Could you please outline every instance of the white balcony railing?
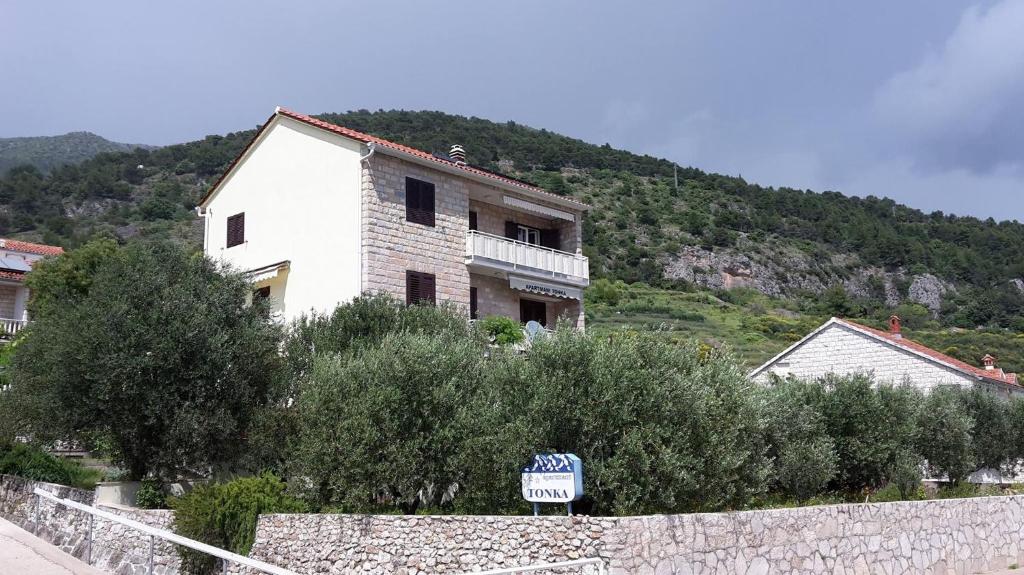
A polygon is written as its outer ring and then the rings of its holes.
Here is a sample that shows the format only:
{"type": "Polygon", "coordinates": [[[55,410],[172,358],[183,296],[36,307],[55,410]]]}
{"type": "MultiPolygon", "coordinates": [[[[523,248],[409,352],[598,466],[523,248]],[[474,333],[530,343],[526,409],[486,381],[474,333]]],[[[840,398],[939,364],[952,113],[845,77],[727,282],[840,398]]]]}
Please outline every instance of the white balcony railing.
{"type": "Polygon", "coordinates": [[[477,231],[469,231],[467,238],[467,261],[471,263],[493,263],[503,268],[556,278],[572,280],[577,283],[589,284],[589,263],[586,257],[477,231]]]}
{"type": "Polygon", "coordinates": [[[28,322],[25,320],[20,320],[4,318],[0,318],[0,338],[10,338],[16,335],[28,322]]]}

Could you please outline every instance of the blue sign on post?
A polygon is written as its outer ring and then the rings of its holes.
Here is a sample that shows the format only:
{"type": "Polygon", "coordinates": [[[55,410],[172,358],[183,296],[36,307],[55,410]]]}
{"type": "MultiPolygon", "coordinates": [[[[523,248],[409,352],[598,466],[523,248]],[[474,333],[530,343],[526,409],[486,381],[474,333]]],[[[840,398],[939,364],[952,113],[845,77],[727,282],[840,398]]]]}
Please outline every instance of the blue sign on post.
{"type": "Polygon", "coordinates": [[[571,502],[578,500],[583,496],[583,474],[582,461],[574,454],[536,454],[531,463],[522,469],[522,493],[524,498],[534,504],[535,516],[539,513],[539,503],[567,503],[571,515],[571,502]]]}

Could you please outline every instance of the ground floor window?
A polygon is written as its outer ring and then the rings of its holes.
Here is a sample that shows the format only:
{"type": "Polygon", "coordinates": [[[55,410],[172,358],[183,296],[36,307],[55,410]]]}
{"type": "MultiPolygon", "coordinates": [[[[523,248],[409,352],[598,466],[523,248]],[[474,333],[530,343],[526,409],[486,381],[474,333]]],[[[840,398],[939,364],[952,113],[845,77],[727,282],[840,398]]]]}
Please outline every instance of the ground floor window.
{"type": "Polygon", "coordinates": [[[470,287],[470,319],[478,319],[478,292],[476,287],[470,287]]]}
{"type": "Polygon", "coordinates": [[[520,299],[520,308],[521,322],[526,323],[530,321],[535,321],[539,323],[543,326],[546,326],[547,315],[545,302],[525,299],[520,299]]]}

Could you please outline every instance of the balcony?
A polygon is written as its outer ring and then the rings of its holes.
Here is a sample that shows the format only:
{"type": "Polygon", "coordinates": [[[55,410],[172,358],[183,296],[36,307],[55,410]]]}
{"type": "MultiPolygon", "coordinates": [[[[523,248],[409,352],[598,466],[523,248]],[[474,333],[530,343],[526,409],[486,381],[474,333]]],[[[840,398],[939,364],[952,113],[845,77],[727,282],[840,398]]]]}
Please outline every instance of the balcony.
{"type": "Polygon", "coordinates": [[[25,320],[20,320],[4,318],[0,318],[0,339],[12,339],[28,322],[25,320]]]}
{"type": "Polygon", "coordinates": [[[468,231],[466,243],[466,264],[474,265],[541,278],[548,278],[581,287],[589,286],[589,263],[586,257],[478,231],[468,231]]]}

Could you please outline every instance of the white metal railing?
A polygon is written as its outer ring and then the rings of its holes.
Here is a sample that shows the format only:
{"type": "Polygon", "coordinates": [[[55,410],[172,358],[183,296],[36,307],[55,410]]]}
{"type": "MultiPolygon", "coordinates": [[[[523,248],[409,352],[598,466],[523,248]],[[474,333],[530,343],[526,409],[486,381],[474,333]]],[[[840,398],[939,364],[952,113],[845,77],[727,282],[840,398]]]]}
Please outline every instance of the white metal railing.
{"type": "Polygon", "coordinates": [[[27,320],[20,320],[5,318],[0,318],[0,336],[8,337],[12,337],[15,335],[28,323],[27,320]]]}
{"type": "Polygon", "coordinates": [[[65,506],[89,513],[89,519],[86,562],[91,564],[92,546],[93,518],[97,517],[121,524],[150,536],[149,547],[148,574],[153,574],[154,544],[156,537],[172,543],[194,549],[221,559],[224,573],[227,573],[228,563],[236,563],[274,575],[299,575],[293,571],[231,552],[181,536],[169,531],[157,528],[84,504],[72,500],[61,498],[50,492],[37,487],[33,492],[37,496],[34,523],[37,530],[39,521],[39,499],[43,498],[65,506]]]}
{"type": "Polygon", "coordinates": [[[599,558],[588,558],[583,559],[552,563],[530,565],[517,567],[503,568],[485,571],[478,571],[470,573],[464,573],[459,575],[500,575],[521,573],[545,570],[561,569],[591,565],[597,565],[597,574],[602,575],[606,573],[604,561],[599,558]]]}
{"type": "Polygon", "coordinates": [[[552,277],[566,277],[589,280],[589,265],[587,257],[482,232],[473,230],[467,232],[467,258],[482,258],[507,264],[515,269],[526,268],[543,272],[552,277]]]}

